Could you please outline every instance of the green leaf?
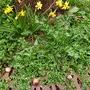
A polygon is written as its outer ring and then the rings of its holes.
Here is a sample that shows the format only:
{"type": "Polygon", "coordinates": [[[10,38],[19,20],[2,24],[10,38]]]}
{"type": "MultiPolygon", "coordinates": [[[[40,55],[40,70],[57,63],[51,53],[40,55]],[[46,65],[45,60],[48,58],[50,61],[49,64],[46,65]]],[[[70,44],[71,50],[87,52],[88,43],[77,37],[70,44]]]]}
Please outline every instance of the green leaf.
{"type": "Polygon", "coordinates": [[[69,10],[69,14],[73,14],[79,11],[79,8],[75,6],[73,7],[69,10]]]}

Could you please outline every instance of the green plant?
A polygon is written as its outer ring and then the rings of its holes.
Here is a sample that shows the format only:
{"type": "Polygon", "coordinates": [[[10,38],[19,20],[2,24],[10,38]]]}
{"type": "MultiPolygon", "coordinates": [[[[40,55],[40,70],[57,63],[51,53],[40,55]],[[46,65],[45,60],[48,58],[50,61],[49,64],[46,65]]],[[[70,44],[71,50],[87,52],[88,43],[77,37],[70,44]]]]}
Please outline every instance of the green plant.
{"type": "MultiPolygon", "coordinates": [[[[44,81],[42,81],[43,84],[60,83],[64,85],[66,85],[66,89],[69,90],[74,90],[73,83],[66,79],[67,74],[71,71],[75,72],[80,75],[83,84],[83,88],[87,88],[86,87],[90,82],[90,81],[87,77],[88,71],[90,68],[90,14],[89,16],[90,10],[88,9],[89,5],[89,3],[87,7],[85,2],[84,4],[83,2],[79,0],[80,1],[75,0],[71,1],[73,5],[74,3],[78,6],[75,6],[65,13],[65,14],[57,16],[54,20],[54,18],[50,19],[33,11],[28,7],[25,8],[26,12],[26,16],[24,17],[19,17],[16,21],[15,18],[16,14],[15,12],[11,14],[7,15],[3,14],[3,11],[1,11],[0,16],[1,19],[0,24],[1,24],[0,29],[0,70],[4,70],[4,64],[7,64],[15,68],[15,72],[11,77],[13,81],[13,86],[16,87],[20,87],[20,90],[28,90],[29,82],[35,77],[47,77],[48,79],[44,81]],[[31,38],[32,34],[35,38],[35,39],[32,45],[30,41],[30,39],[27,43],[26,36],[28,39],[29,35],[31,38]],[[44,35],[42,35],[38,32],[42,31],[44,35]],[[81,6],[77,5],[80,4],[79,2],[81,2],[81,6]],[[85,4],[85,9],[83,9],[85,4]],[[54,21],[53,23],[51,22],[54,21]]],[[[0,89],[6,89],[8,86],[5,81],[1,80],[0,85],[0,89]]]]}

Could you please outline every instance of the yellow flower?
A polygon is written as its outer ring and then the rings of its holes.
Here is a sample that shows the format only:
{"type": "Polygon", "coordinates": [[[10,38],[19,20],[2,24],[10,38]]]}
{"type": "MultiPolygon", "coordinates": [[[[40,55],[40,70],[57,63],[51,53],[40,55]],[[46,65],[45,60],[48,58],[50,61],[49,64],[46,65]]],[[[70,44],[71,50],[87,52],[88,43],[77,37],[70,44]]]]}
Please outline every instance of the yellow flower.
{"type": "Polygon", "coordinates": [[[25,16],[25,13],[27,13],[23,10],[21,10],[17,15],[15,18],[17,20],[19,16],[25,16]]]}
{"type": "Polygon", "coordinates": [[[65,10],[70,8],[69,4],[70,3],[66,1],[63,6],[63,7],[61,8],[65,10]]]}
{"type": "Polygon", "coordinates": [[[42,4],[41,1],[38,1],[35,7],[38,11],[39,10],[42,8],[42,4]]]}
{"type": "Polygon", "coordinates": [[[56,7],[57,5],[60,9],[63,5],[63,1],[61,0],[57,0],[56,3],[56,7]]]}
{"type": "Polygon", "coordinates": [[[53,12],[51,11],[48,16],[51,17],[56,17],[56,12],[54,10],[53,12]]]}
{"type": "Polygon", "coordinates": [[[19,16],[25,16],[25,12],[26,11],[22,10],[19,12],[19,16]]]}
{"type": "Polygon", "coordinates": [[[13,7],[8,5],[6,6],[8,7],[4,8],[4,13],[7,14],[13,12],[13,7]]]}

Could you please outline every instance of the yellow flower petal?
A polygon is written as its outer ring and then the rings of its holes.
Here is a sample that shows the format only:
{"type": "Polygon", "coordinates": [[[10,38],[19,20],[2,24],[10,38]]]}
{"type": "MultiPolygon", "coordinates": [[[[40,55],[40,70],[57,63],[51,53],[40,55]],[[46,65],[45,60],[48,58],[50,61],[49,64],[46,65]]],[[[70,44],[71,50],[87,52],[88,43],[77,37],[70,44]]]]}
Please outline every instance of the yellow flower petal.
{"type": "Polygon", "coordinates": [[[51,17],[56,17],[56,12],[55,11],[53,12],[51,11],[48,16],[51,17]]]}
{"type": "Polygon", "coordinates": [[[13,7],[8,5],[6,6],[8,7],[4,8],[4,12],[5,14],[9,14],[9,13],[13,12],[13,7]]]}
{"type": "Polygon", "coordinates": [[[42,8],[42,4],[41,1],[38,1],[35,7],[38,11],[39,10],[42,8]]]}
{"type": "Polygon", "coordinates": [[[70,8],[69,4],[70,3],[66,1],[63,6],[63,7],[61,8],[65,10],[70,8]]]}
{"type": "Polygon", "coordinates": [[[66,1],[65,4],[67,7],[69,4],[69,2],[66,1]]]}
{"type": "Polygon", "coordinates": [[[63,1],[61,0],[57,0],[56,3],[56,7],[57,5],[60,9],[63,5],[63,1]]]}
{"type": "Polygon", "coordinates": [[[25,16],[25,11],[23,10],[22,9],[19,13],[20,16],[25,16]]]}
{"type": "Polygon", "coordinates": [[[25,13],[27,13],[23,10],[22,10],[16,15],[15,19],[17,20],[19,17],[20,16],[25,16],[25,13]]]}

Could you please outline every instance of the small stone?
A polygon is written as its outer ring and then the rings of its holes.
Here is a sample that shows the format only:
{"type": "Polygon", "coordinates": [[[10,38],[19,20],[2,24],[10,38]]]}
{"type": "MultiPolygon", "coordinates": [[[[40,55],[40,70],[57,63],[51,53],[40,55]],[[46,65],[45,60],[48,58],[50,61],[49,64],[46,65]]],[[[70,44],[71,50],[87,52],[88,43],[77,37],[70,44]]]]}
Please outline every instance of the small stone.
{"type": "Polygon", "coordinates": [[[72,75],[68,75],[67,78],[70,80],[73,78],[72,75]]]}
{"type": "Polygon", "coordinates": [[[11,70],[11,67],[6,67],[5,70],[8,74],[11,70]]]}

